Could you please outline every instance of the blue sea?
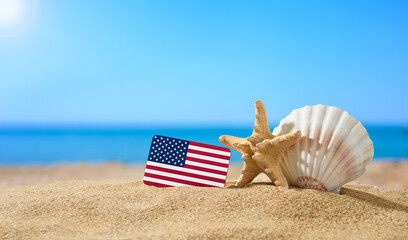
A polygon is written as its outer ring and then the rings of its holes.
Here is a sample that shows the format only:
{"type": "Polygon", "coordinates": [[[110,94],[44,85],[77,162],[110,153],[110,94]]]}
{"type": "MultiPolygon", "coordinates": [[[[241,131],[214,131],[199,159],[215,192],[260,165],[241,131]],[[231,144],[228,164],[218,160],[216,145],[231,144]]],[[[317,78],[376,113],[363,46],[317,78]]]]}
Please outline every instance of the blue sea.
{"type": "MultiPolygon", "coordinates": [[[[217,138],[222,135],[230,135],[244,137],[249,136],[252,132],[251,127],[233,128],[212,128],[208,127],[200,128],[153,128],[131,127],[68,127],[16,127],[0,128],[0,165],[43,165],[61,163],[77,163],[81,162],[100,163],[108,161],[115,161],[134,164],[145,164],[153,135],[161,135],[188,140],[221,146],[217,138]]],[[[390,161],[408,160],[408,128],[403,126],[367,126],[367,131],[374,144],[375,154],[374,159],[386,159],[390,161]]],[[[232,151],[231,163],[242,163],[239,153],[232,151]]]]}

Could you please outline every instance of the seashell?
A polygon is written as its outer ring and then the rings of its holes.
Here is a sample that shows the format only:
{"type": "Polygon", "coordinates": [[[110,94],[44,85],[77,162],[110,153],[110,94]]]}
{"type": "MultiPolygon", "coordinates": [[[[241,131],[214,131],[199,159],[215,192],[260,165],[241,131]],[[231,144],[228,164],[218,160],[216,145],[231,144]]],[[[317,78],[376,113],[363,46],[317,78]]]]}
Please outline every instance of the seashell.
{"type": "Polygon", "coordinates": [[[374,153],[373,144],[364,126],[357,120],[351,116],[345,111],[336,107],[321,105],[307,106],[294,110],[286,117],[282,119],[278,127],[273,130],[273,135],[283,135],[298,130],[302,131],[300,140],[282,153],[281,164],[282,170],[290,185],[299,187],[339,193],[341,186],[356,179],[365,172],[365,167],[373,157],[374,153]]]}

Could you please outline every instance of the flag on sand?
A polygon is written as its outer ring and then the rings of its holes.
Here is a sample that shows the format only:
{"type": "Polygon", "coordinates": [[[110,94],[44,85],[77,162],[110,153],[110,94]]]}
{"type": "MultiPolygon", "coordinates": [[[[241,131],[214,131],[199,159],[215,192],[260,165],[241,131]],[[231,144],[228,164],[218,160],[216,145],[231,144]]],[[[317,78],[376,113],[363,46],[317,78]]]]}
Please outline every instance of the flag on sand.
{"type": "Polygon", "coordinates": [[[159,187],[189,186],[212,187],[224,187],[231,153],[231,151],[227,148],[195,142],[156,135],[153,137],[150,150],[143,181],[147,185],[159,187]]]}

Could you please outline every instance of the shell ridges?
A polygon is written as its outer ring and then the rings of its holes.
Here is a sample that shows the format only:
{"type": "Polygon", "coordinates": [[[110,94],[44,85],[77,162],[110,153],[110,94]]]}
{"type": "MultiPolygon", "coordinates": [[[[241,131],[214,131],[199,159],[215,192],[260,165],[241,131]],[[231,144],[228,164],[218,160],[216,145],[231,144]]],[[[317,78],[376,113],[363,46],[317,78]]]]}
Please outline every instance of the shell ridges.
{"type": "Polygon", "coordinates": [[[314,106],[306,106],[302,108],[293,110],[288,116],[281,120],[279,126],[274,129],[273,135],[279,136],[297,130],[301,130],[301,140],[283,153],[281,163],[285,176],[290,184],[299,187],[338,192],[341,186],[348,182],[353,181],[364,173],[366,166],[373,157],[374,153],[373,145],[366,130],[360,122],[351,116],[345,111],[337,107],[327,106],[319,104],[314,106]]]}

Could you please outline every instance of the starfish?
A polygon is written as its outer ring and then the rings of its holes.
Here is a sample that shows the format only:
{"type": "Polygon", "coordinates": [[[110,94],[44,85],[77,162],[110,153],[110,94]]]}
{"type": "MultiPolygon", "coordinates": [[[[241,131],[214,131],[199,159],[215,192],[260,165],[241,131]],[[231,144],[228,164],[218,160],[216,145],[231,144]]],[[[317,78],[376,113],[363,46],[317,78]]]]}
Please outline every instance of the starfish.
{"type": "Polygon", "coordinates": [[[281,159],[281,155],[288,148],[298,141],[300,137],[300,131],[298,131],[279,136],[274,136],[270,131],[264,104],[259,100],[255,102],[255,122],[252,135],[246,138],[242,138],[224,135],[219,138],[219,141],[223,144],[241,153],[244,161],[244,165],[240,175],[235,185],[238,186],[242,186],[253,181],[253,179],[261,173],[265,173],[278,188],[280,190],[289,188],[287,180],[283,173],[280,163],[281,159]]]}

